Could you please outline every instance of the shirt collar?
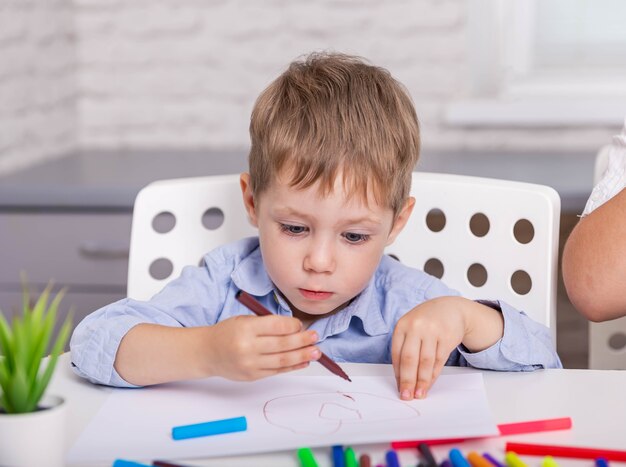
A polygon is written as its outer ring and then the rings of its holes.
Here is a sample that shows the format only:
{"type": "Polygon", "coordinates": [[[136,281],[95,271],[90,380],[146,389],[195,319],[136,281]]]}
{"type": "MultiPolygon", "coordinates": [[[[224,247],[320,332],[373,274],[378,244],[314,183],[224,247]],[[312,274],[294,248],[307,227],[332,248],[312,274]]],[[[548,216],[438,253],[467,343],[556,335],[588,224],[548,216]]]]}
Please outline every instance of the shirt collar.
{"type": "MultiPolygon", "coordinates": [[[[321,341],[331,336],[339,334],[347,330],[353,318],[358,318],[361,322],[365,333],[370,336],[382,335],[389,332],[389,325],[384,321],[376,289],[374,275],[364,290],[352,300],[350,304],[339,312],[331,316],[317,320],[310,327],[318,332],[321,341]]],[[[279,304],[283,308],[290,311],[289,305],[276,291],[273,283],[268,275],[263,262],[260,248],[256,248],[236,266],[231,274],[231,278],[237,287],[255,296],[260,297],[273,293],[279,304]]]]}
{"type": "Polygon", "coordinates": [[[349,327],[350,323],[353,318],[358,318],[361,322],[365,333],[370,336],[382,335],[389,332],[389,327],[384,321],[375,284],[375,276],[373,276],[367,286],[360,294],[355,297],[349,305],[338,313],[326,319],[320,320],[320,324],[324,321],[328,321],[326,327],[328,332],[326,336],[338,334],[344,331],[349,327]]]}
{"type": "Polygon", "coordinates": [[[265,296],[274,291],[274,285],[267,273],[263,261],[260,248],[258,246],[254,250],[237,265],[231,274],[231,278],[236,286],[241,290],[243,290],[255,296],[265,296]]]}

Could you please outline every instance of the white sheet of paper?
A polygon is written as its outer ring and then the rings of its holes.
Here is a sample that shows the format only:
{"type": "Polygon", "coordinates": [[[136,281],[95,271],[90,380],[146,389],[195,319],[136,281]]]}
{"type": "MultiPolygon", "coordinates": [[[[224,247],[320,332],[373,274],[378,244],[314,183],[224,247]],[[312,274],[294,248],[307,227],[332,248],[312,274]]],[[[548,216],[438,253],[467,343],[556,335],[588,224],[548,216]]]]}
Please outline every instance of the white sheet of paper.
{"type": "Polygon", "coordinates": [[[441,375],[425,400],[406,402],[399,400],[393,377],[354,377],[352,384],[335,376],[278,376],[254,382],[241,383],[218,379],[181,382],[141,389],[115,389],[68,453],[68,459],[71,463],[110,461],[117,458],[134,459],[178,459],[243,454],[339,444],[357,444],[386,442],[395,440],[449,438],[496,435],[498,431],[488,406],[481,373],[441,375]],[[176,441],[171,438],[172,427],[241,416],[247,417],[248,430],[241,432],[176,441]]]}

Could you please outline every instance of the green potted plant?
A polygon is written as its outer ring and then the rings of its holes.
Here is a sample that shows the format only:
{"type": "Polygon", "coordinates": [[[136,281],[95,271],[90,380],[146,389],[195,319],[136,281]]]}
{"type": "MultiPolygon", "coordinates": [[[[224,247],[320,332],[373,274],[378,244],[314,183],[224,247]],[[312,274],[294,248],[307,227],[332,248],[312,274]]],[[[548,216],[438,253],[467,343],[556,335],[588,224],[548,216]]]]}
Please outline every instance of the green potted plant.
{"type": "Polygon", "coordinates": [[[52,287],[50,283],[32,306],[27,286],[23,286],[22,315],[15,315],[10,323],[0,309],[0,465],[23,466],[44,465],[48,466],[63,465],[65,442],[65,404],[62,398],[44,394],[51,379],[59,356],[64,350],[71,328],[71,318],[69,314],[61,326],[55,340],[54,335],[58,307],[65,291],[58,292],[49,304],[52,287]]]}

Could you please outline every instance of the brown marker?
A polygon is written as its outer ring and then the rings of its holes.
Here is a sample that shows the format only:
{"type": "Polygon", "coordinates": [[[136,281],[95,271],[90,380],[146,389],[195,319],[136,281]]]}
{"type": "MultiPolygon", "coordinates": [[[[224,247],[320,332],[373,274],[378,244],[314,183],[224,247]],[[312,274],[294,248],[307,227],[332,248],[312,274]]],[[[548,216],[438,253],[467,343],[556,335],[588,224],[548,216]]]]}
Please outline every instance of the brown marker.
{"type": "Polygon", "coordinates": [[[366,454],[362,454],[359,459],[359,466],[362,467],[371,467],[371,461],[370,456],[366,454]]]}
{"type": "MultiPolygon", "coordinates": [[[[236,299],[257,315],[260,316],[272,315],[272,313],[249,294],[241,290],[236,293],[236,299]]],[[[343,378],[348,381],[351,381],[347,374],[343,371],[339,365],[322,352],[320,357],[317,361],[334,374],[343,378]]]]}

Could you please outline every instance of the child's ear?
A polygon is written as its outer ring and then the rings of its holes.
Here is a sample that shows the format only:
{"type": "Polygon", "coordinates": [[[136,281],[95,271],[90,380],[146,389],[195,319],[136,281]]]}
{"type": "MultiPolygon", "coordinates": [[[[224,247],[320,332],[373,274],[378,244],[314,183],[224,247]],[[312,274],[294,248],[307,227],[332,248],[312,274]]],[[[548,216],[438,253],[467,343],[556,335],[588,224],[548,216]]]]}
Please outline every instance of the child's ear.
{"type": "Polygon", "coordinates": [[[400,211],[395,220],[387,240],[386,246],[392,244],[395,240],[398,234],[402,231],[406,224],[411,214],[415,204],[415,197],[409,197],[400,211]]]}
{"type": "Polygon", "coordinates": [[[250,173],[242,173],[240,176],[240,184],[244,206],[247,212],[249,221],[254,227],[258,227],[257,217],[256,212],[256,208],[254,195],[251,188],[250,179],[250,173]]]}

